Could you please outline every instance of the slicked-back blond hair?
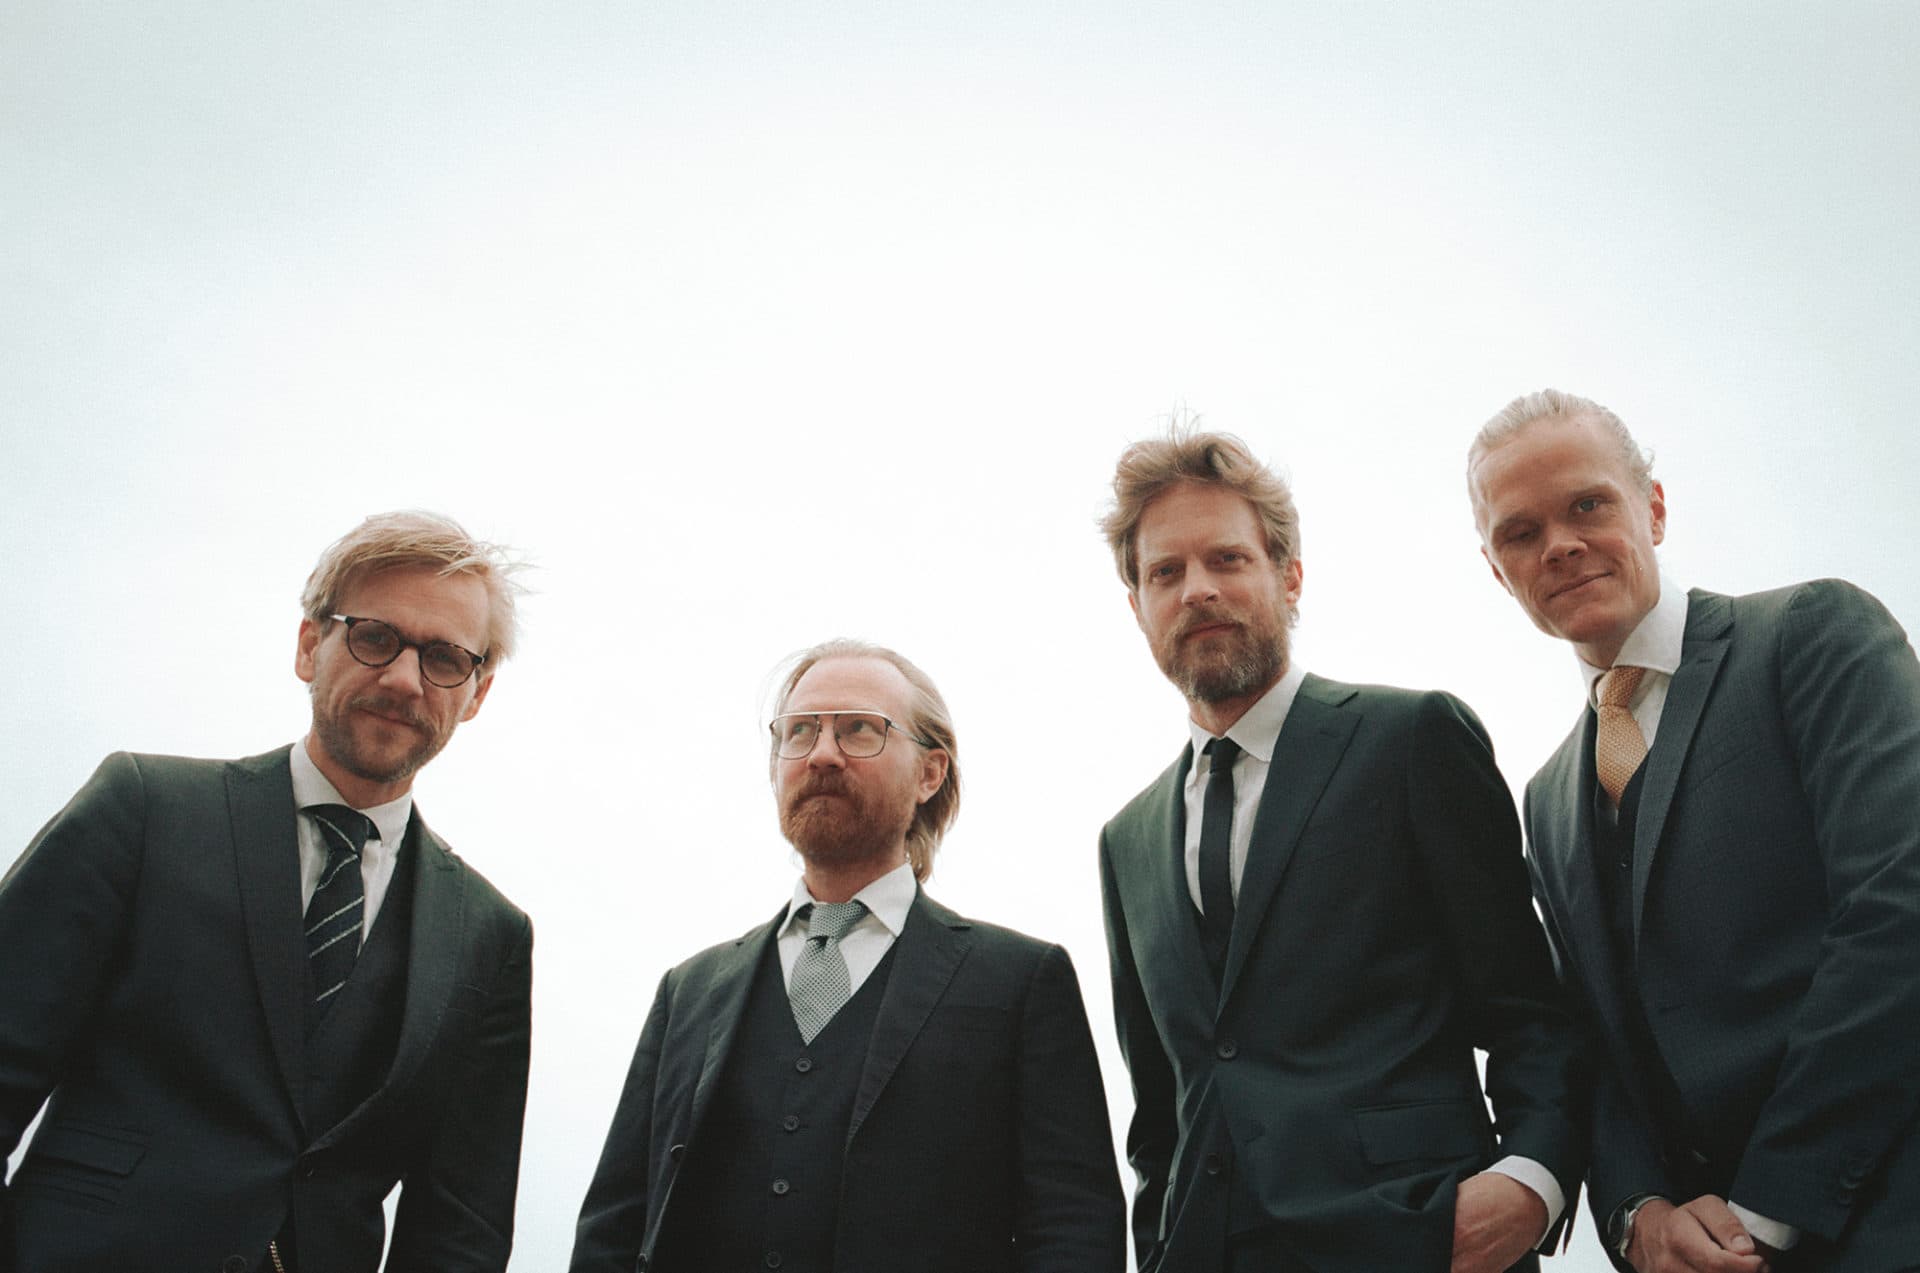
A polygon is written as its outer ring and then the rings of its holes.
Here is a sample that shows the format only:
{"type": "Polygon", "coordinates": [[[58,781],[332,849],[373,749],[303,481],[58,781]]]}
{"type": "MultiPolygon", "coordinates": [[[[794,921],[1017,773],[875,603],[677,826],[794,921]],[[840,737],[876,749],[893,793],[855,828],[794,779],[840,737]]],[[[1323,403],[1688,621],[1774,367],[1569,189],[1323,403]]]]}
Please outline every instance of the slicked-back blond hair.
{"type": "Polygon", "coordinates": [[[916,880],[923,883],[931,876],[934,857],[944,836],[959,814],[961,783],[955,731],[949,709],[934,683],[919,667],[892,649],[853,638],[834,638],[792,656],[792,667],[783,677],[774,702],[773,715],[783,713],[794,689],[808,670],[827,660],[845,658],[871,658],[885,661],[901,673],[911,689],[910,719],[896,723],[946,754],[948,760],[944,784],[916,809],[906,836],[909,860],[916,880]]]}
{"type": "Polygon", "coordinates": [[[1174,427],[1166,436],[1133,443],[1120,457],[1113,480],[1114,504],[1099,525],[1113,553],[1118,574],[1131,592],[1139,589],[1137,530],[1147,508],[1157,498],[1182,484],[1218,486],[1237,493],[1249,501],[1265,532],[1267,553],[1277,567],[1284,567],[1300,554],[1299,516],[1287,482],[1254,457],[1244,442],[1235,435],[1174,427]]]}
{"type": "Polygon", "coordinates": [[[370,516],[325,550],[303,588],[300,600],[304,617],[322,624],[339,608],[339,598],[357,581],[385,569],[410,566],[431,568],[442,576],[471,575],[481,580],[490,599],[485,672],[511,657],[517,642],[516,596],[525,590],[511,577],[523,568],[501,545],[475,539],[450,517],[422,510],[402,510],[370,516]]]}
{"type": "Polygon", "coordinates": [[[1467,483],[1477,526],[1483,520],[1485,505],[1475,471],[1486,456],[1524,430],[1542,421],[1591,419],[1602,428],[1614,444],[1626,472],[1642,496],[1652,494],[1652,454],[1640,447],[1622,420],[1608,408],[1589,399],[1547,387],[1514,399],[1483,425],[1470,445],[1467,461],[1467,483]]]}

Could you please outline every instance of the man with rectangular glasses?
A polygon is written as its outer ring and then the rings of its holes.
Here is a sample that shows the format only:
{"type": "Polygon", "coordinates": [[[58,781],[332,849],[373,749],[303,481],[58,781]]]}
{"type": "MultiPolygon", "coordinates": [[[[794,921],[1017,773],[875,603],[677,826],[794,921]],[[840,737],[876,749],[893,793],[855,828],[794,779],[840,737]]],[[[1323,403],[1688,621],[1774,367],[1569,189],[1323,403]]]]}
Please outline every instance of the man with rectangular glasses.
{"type": "Polygon", "coordinates": [[[295,745],[233,763],[116,753],[35,839],[0,887],[0,1155],[12,1150],[44,1103],[45,1114],[20,1169],[0,1193],[0,1273],[97,1273],[101,1270],[218,1270],[222,1273],[372,1273],[382,1261],[385,1198],[402,1182],[388,1269],[504,1270],[510,1249],[528,1061],[531,929],[527,918],[430,832],[412,804],[411,779],[479,709],[513,644],[515,587],[506,555],[435,514],[397,513],[370,518],[324,552],[303,593],[294,671],[311,688],[312,729],[295,745]]]}
{"type": "Polygon", "coordinates": [[[572,1273],[632,1273],[636,1269],[821,1273],[836,1269],[1048,1273],[1119,1273],[1125,1261],[1123,1207],[1098,1065],[1071,962],[1062,948],[957,916],[920,889],[960,799],[956,741],[946,706],[928,677],[896,652],[858,642],[833,641],[803,653],[785,679],[772,725],[771,772],[782,830],[805,864],[791,901],[772,921],[695,956],[665,975],[646,1023],[579,1221],[572,1273]]]}

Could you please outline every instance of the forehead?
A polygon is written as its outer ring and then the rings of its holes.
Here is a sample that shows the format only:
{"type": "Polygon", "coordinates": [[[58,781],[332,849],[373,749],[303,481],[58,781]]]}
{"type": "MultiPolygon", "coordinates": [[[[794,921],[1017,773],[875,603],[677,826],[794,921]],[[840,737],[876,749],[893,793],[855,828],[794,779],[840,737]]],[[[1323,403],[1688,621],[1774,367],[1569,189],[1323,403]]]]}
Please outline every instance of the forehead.
{"type": "Polygon", "coordinates": [[[402,565],[367,573],[348,581],[337,601],[341,613],[386,621],[412,638],[449,640],[475,651],[486,651],[490,600],[484,582],[475,574],[440,575],[434,567],[402,565]]]}
{"type": "Polygon", "coordinates": [[[795,685],[785,704],[784,711],[814,711],[841,708],[870,708],[901,722],[909,715],[911,687],[898,669],[884,659],[866,656],[827,658],[811,666],[795,685]]]}
{"type": "Polygon", "coordinates": [[[1252,503],[1242,495],[1225,487],[1185,483],[1153,499],[1142,515],[1136,537],[1137,550],[1141,559],[1219,544],[1264,545],[1267,537],[1252,503]]]}
{"type": "Polygon", "coordinates": [[[1615,440],[1600,423],[1590,417],[1540,422],[1529,426],[1482,457],[1474,470],[1489,521],[1538,499],[1557,497],[1571,489],[1603,486],[1630,487],[1635,483],[1615,440]]]}

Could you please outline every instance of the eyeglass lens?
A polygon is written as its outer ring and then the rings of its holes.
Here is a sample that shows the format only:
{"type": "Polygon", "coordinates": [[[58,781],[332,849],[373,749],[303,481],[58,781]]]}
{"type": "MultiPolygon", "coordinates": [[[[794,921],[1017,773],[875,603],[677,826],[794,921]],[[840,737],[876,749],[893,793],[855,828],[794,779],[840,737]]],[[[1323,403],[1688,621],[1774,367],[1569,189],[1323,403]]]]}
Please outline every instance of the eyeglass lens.
{"type": "MultiPolygon", "coordinates": [[[[349,650],[357,660],[368,666],[383,667],[394,661],[408,644],[393,627],[379,620],[358,620],[350,626],[347,637],[349,650]]],[[[470,653],[448,642],[436,641],[419,645],[420,667],[426,680],[442,688],[457,688],[470,677],[476,665],[470,653]]]]}
{"type": "Polygon", "coordinates": [[[823,719],[831,719],[836,743],[842,752],[851,757],[862,758],[878,755],[885,745],[888,722],[884,716],[867,713],[831,713],[822,715],[785,715],[773,723],[779,755],[784,758],[797,758],[809,754],[816,743],[823,719]]]}

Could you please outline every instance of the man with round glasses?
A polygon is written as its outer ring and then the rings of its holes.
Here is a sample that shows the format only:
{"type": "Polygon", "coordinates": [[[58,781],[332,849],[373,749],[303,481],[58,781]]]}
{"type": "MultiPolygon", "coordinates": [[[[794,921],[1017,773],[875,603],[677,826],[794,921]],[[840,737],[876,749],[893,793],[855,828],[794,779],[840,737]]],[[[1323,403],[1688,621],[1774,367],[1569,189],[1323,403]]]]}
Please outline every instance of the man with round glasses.
{"type": "Polygon", "coordinates": [[[46,1110],[23,1163],[0,1195],[0,1273],[92,1273],[104,1269],[219,1270],[224,1273],[373,1273],[386,1239],[383,1200],[401,1184],[389,1269],[504,1270],[510,1249],[528,1060],[531,932],[528,919],[430,832],[412,804],[411,779],[479,709],[513,643],[515,587],[505,554],[437,515],[409,512],[371,517],[324,552],[303,593],[294,671],[311,689],[312,729],[295,745],[233,763],[117,753],[44,829],[0,885],[0,1151],[11,1151],[43,1103],[46,1110]]]}
{"type": "Polygon", "coordinates": [[[1120,1273],[1125,1257],[1123,1208],[1097,1059],[1071,963],[1062,948],[954,914],[920,889],[960,799],[956,739],[944,701],[924,672],[893,651],[855,641],[832,641],[803,653],[785,678],[771,726],[771,774],[782,830],[805,864],[791,902],[771,921],[695,956],[665,975],[644,1028],[577,1230],[572,1273],[631,1273],[636,1269],[821,1273],[834,1269],[1120,1273]]]}

